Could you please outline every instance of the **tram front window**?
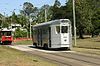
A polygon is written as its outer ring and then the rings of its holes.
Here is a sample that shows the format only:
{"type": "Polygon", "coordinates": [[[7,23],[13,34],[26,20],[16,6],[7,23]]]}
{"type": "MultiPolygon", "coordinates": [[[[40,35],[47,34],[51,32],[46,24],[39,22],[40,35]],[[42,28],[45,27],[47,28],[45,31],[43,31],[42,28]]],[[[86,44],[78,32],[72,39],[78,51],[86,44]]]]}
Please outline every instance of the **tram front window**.
{"type": "Polygon", "coordinates": [[[7,32],[7,36],[11,36],[11,32],[9,32],[11,31],[7,32]]]}
{"type": "Polygon", "coordinates": [[[5,32],[7,31],[4,31],[0,34],[3,36],[11,36],[11,31],[5,32]]]}
{"type": "Polygon", "coordinates": [[[62,26],[61,29],[61,33],[68,33],[68,26],[62,26]]]}

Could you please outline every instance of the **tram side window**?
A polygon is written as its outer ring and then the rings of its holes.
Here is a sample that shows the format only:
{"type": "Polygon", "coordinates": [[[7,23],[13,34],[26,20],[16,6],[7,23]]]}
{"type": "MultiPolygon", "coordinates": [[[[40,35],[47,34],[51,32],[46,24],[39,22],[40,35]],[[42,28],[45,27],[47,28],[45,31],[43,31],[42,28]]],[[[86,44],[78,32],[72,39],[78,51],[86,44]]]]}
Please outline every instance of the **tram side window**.
{"type": "Polygon", "coordinates": [[[62,26],[61,29],[61,33],[68,33],[68,26],[62,26]]]}
{"type": "Polygon", "coordinates": [[[37,30],[34,30],[33,33],[35,36],[37,34],[37,30]]]}
{"type": "Polygon", "coordinates": [[[44,28],[42,29],[43,33],[44,34],[48,34],[48,28],[44,28]]]}
{"type": "Polygon", "coordinates": [[[56,26],[56,31],[58,35],[60,32],[60,26],[56,26]]]}

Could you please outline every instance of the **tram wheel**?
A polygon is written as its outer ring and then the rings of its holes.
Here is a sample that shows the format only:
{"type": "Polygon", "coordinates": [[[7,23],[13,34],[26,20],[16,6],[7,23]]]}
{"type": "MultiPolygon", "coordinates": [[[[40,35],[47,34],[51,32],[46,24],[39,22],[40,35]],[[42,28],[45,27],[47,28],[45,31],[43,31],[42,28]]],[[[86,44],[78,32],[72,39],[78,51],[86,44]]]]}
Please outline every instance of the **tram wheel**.
{"type": "Polygon", "coordinates": [[[37,47],[37,43],[33,43],[34,46],[37,47]]]}
{"type": "Polygon", "coordinates": [[[48,49],[48,45],[46,44],[44,44],[43,48],[46,49],[48,49]]]}

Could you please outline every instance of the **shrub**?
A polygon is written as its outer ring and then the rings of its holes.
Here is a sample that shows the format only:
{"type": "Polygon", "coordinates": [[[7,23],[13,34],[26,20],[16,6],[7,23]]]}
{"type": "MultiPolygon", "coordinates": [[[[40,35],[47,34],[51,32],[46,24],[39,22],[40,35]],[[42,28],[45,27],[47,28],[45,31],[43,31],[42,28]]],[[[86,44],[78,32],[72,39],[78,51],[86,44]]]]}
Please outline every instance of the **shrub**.
{"type": "Polygon", "coordinates": [[[18,27],[15,31],[14,36],[15,38],[26,37],[27,35],[27,31],[23,30],[22,30],[19,28],[18,27]]]}

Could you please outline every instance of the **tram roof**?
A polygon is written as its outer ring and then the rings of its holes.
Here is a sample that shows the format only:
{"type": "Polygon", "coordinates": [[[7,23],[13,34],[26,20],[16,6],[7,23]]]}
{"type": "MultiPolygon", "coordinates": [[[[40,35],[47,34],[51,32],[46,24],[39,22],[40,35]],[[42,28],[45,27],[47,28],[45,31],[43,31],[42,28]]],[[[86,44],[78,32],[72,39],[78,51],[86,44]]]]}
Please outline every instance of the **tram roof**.
{"type": "Polygon", "coordinates": [[[71,20],[67,19],[57,19],[59,20],[54,20],[47,22],[41,23],[33,26],[33,28],[41,26],[50,25],[56,23],[60,23],[61,21],[65,20],[69,22],[71,20]],[[57,21],[58,21],[59,22],[57,22],[57,21]]]}
{"type": "Polygon", "coordinates": [[[4,29],[0,29],[0,31],[13,31],[11,29],[3,28],[4,29]]]}

